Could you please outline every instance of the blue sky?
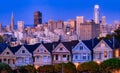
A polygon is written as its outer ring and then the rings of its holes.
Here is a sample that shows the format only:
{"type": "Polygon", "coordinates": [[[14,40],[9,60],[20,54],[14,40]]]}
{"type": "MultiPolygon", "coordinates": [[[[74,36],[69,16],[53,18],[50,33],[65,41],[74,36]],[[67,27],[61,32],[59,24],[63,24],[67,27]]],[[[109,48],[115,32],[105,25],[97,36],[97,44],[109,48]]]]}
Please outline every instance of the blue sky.
{"type": "Polygon", "coordinates": [[[93,19],[93,9],[95,4],[97,4],[101,7],[100,8],[101,15],[105,15],[107,19],[107,23],[113,23],[114,20],[120,20],[120,0],[0,0],[0,23],[4,24],[2,25],[6,25],[10,24],[11,15],[12,11],[14,12],[15,22],[16,25],[18,23],[16,22],[22,20],[26,23],[24,24],[33,24],[33,16],[34,12],[38,10],[42,12],[43,14],[43,22],[47,22],[49,19],[58,20],[62,20],[67,21],[69,19],[75,19],[77,15],[78,16],[85,16],[85,19],[93,19]]]}

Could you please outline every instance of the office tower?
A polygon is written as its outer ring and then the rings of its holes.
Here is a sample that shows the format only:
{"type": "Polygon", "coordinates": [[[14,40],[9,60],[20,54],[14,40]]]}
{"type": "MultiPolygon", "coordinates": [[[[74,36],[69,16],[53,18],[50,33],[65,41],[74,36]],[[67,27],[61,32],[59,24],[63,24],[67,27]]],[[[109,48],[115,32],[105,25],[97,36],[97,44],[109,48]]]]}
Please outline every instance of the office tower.
{"type": "Polygon", "coordinates": [[[58,20],[57,23],[57,29],[63,29],[64,25],[62,20],[58,20]]]}
{"type": "Polygon", "coordinates": [[[106,17],[104,16],[102,16],[102,25],[106,25],[106,17]]]}
{"type": "Polygon", "coordinates": [[[50,20],[48,22],[48,26],[49,30],[53,32],[54,30],[57,26],[55,22],[56,21],[50,20]]]}
{"type": "Polygon", "coordinates": [[[88,22],[81,23],[80,28],[80,39],[83,40],[89,40],[96,37],[99,37],[100,31],[100,25],[98,24],[99,25],[96,24],[92,21],[86,21],[88,22]]]}
{"type": "Polygon", "coordinates": [[[12,11],[11,21],[10,28],[12,32],[14,29],[14,15],[12,11]]]}
{"type": "Polygon", "coordinates": [[[24,21],[19,21],[17,22],[18,24],[18,30],[19,32],[23,32],[24,28],[24,21]]]}
{"type": "Polygon", "coordinates": [[[99,24],[99,5],[95,5],[94,8],[94,20],[96,24],[99,24]]]}
{"type": "Polygon", "coordinates": [[[36,11],[34,14],[34,26],[38,26],[36,25],[42,24],[42,13],[40,11],[36,11]]]}
{"type": "Polygon", "coordinates": [[[81,23],[84,23],[84,16],[77,16],[76,19],[76,33],[78,37],[79,40],[80,37],[80,27],[81,23]]]}

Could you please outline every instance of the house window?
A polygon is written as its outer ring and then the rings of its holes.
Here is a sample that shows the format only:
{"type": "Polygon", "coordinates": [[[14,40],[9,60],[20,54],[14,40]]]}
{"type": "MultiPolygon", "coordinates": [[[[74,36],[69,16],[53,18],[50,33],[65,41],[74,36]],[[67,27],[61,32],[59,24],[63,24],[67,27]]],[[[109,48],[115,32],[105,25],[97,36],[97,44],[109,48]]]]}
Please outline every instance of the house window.
{"type": "Polygon", "coordinates": [[[67,55],[63,55],[63,58],[67,57],[65,56],[67,55]]]}
{"type": "Polygon", "coordinates": [[[22,53],[25,53],[25,50],[22,50],[22,53]]]}
{"type": "Polygon", "coordinates": [[[62,49],[64,48],[60,48],[60,51],[64,50],[62,49]]]}
{"type": "Polygon", "coordinates": [[[69,54],[67,57],[67,60],[69,60],[69,54]]]}
{"type": "Polygon", "coordinates": [[[41,47],[40,52],[43,52],[44,49],[42,48],[41,47]]]}
{"type": "Polygon", "coordinates": [[[87,54],[83,53],[83,60],[86,60],[86,55],[87,54]]]}
{"type": "Polygon", "coordinates": [[[2,59],[5,61],[6,61],[6,59],[2,59]]]}
{"type": "Polygon", "coordinates": [[[116,50],[115,53],[115,57],[117,57],[118,59],[119,55],[119,50],[116,50]]]}
{"type": "Polygon", "coordinates": [[[107,51],[104,51],[104,56],[106,59],[107,55],[107,51]]]}
{"type": "Polygon", "coordinates": [[[76,54],[75,59],[78,59],[78,56],[76,54]]]}
{"type": "Polygon", "coordinates": [[[83,50],[83,46],[80,46],[80,50],[83,50]]]}
{"type": "Polygon", "coordinates": [[[8,59],[8,64],[10,64],[10,59],[8,59]]]}
{"type": "Polygon", "coordinates": [[[7,55],[9,55],[9,52],[6,52],[7,55]]]}
{"type": "Polygon", "coordinates": [[[58,55],[56,55],[56,60],[58,60],[58,55]]]}
{"type": "Polygon", "coordinates": [[[36,60],[38,63],[39,59],[39,56],[36,56],[36,60]]]}
{"type": "Polygon", "coordinates": [[[15,64],[15,60],[13,58],[13,64],[15,64]]]}
{"type": "Polygon", "coordinates": [[[43,56],[43,62],[47,62],[47,56],[43,56]]]}

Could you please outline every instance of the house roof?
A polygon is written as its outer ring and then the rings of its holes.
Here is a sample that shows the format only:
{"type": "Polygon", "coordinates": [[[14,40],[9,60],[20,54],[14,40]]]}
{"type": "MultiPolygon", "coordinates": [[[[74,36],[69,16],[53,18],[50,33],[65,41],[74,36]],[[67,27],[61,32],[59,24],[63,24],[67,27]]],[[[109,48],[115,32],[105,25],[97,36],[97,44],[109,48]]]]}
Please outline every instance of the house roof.
{"type": "Polygon", "coordinates": [[[8,45],[6,43],[2,42],[1,44],[0,42],[0,54],[6,49],[8,45]]]}
{"type": "Polygon", "coordinates": [[[89,40],[83,40],[82,42],[92,51],[95,46],[100,42],[100,40],[96,38],[89,40]]]}
{"type": "Polygon", "coordinates": [[[41,44],[39,43],[32,45],[24,45],[24,46],[29,52],[33,54],[33,51],[41,44]]]}
{"type": "Polygon", "coordinates": [[[51,54],[53,49],[53,44],[51,43],[42,43],[45,48],[46,48],[51,54]]]}
{"type": "Polygon", "coordinates": [[[21,48],[21,45],[17,45],[19,46],[12,47],[8,46],[8,47],[12,52],[14,55],[15,53],[16,52],[21,48]]]}
{"type": "Polygon", "coordinates": [[[112,38],[110,39],[103,39],[112,49],[116,49],[120,47],[120,42],[119,44],[118,40],[112,38]]]}

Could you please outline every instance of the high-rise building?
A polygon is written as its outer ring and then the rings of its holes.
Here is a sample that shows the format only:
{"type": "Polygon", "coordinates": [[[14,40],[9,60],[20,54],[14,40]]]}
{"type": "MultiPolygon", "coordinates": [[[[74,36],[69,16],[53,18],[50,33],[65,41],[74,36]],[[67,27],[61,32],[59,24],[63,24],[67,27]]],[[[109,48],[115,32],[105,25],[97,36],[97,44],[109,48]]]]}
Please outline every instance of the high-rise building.
{"type": "Polygon", "coordinates": [[[24,21],[18,21],[18,30],[19,32],[23,32],[24,28],[24,21]]]}
{"type": "Polygon", "coordinates": [[[84,16],[77,16],[76,19],[76,33],[78,37],[79,40],[80,37],[80,27],[81,23],[84,23],[84,16]]]}
{"type": "Polygon", "coordinates": [[[58,20],[57,23],[57,29],[63,29],[64,25],[62,20],[58,20]]]}
{"type": "Polygon", "coordinates": [[[82,23],[80,25],[80,39],[83,40],[89,40],[96,37],[99,37],[100,31],[100,25],[98,24],[96,24],[92,21],[87,22],[89,21],[82,23]]]}
{"type": "Polygon", "coordinates": [[[94,8],[94,20],[96,24],[99,24],[99,5],[95,5],[94,8]]]}
{"type": "Polygon", "coordinates": [[[14,15],[12,11],[11,21],[10,28],[12,32],[14,29],[14,15]]]}
{"type": "Polygon", "coordinates": [[[42,13],[40,11],[36,11],[34,14],[34,26],[38,26],[36,25],[42,24],[42,13]]]}
{"type": "Polygon", "coordinates": [[[102,25],[106,25],[106,17],[104,16],[102,16],[102,25]]]}

